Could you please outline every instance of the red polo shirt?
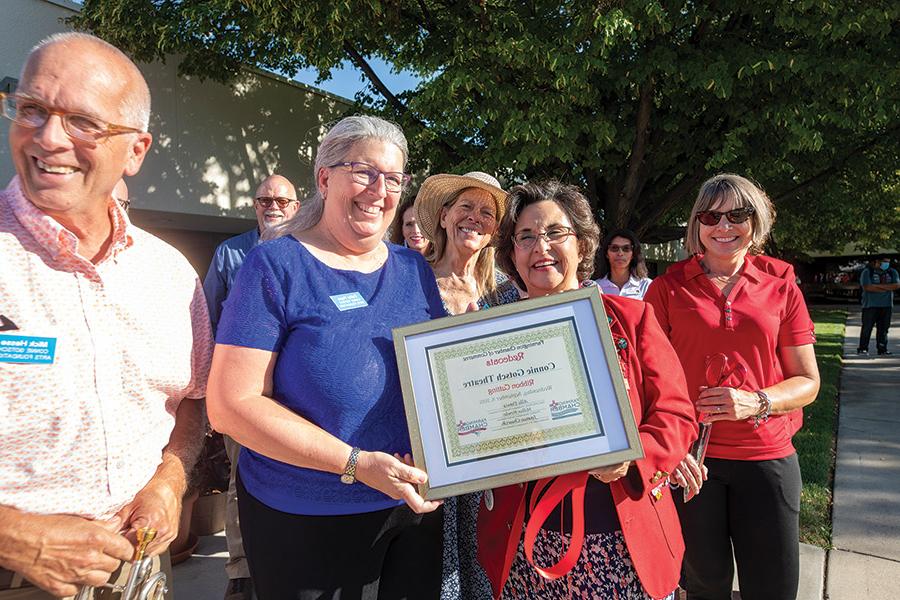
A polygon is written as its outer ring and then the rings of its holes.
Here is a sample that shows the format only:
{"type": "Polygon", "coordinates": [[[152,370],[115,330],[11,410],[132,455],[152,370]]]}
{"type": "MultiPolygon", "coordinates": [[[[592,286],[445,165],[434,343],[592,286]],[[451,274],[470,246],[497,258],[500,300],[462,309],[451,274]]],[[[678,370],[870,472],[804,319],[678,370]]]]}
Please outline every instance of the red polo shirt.
{"type": "MultiPolygon", "coordinates": [[[[684,369],[691,398],[696,401],[700,386],[706,385],[706,358],[719,352],[746,365],[748,375],[741,389],[752,391],[776,384],[784,379],[778,348],[815,343],[812,323],[801,294],[795,283],[763,272],[747,260],[728,300],[706,276],[696,256],[674,265],[662,276],[653,281],[644,299],[653,306],[663,331],[667,333],[684,369]]],[[[755,430],[753,419],[738,421],[718,421],[713,425],[707,456],[734,460],[765,460],[782,458],[795,452],[790,438],[795,431],[790,414],[772,416],[755,430]]]]}

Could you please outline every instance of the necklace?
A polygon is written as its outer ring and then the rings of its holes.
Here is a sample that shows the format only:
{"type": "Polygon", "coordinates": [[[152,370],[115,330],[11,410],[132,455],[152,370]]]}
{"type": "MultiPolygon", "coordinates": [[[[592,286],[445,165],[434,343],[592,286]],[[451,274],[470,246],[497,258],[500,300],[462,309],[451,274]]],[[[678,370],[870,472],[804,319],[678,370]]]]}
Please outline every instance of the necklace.
{"type": "Polygon", "coordinates": [[[738,277],[740,273],[740,269],[732,274],[714,274],[705,263],[701,259],[700,264],[705,274],[710,280],[720,282],[726,285],[738,277]]]}

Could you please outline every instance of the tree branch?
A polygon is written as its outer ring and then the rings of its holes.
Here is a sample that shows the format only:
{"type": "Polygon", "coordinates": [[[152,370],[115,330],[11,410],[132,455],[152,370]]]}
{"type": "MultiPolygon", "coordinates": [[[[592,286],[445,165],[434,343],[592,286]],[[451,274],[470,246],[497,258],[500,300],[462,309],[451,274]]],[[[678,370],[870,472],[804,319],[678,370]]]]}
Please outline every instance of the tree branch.
{"type": "Polygon", "coordinates": [[[586,169],[584,173],[585,183],[585,194],[587,197],[594,210],[595,216],[601,207],[601,200],[597,185],[597,172],[593,169],[586,169]]]}
{"type": "Polygon", "coordinates": [[[631,151],[625,180],[622,187],[621,196],[616,217],[617,224],[623,224],[624,215],[630,212],[634,204],[637,195],[637,191],[641,185],[639,174],[643,171],[642,167],[644,163],[647,150],[647,142],[649,135],[649,123],[652,106],[654,83],[652,77],[642,85],[640,92],[639,106],[636,118],[635,135],[631,151]]]}
{"type": "Polygon", "coordinates": [[[870,148],[879,142],[884,137],[889,137],[900,129],[900,124],[897,124],[890,128],[857,145],[842,157],[817,173],[804,181],[787,190],[780,193],[772,198],[772,202],[776,205],[784,201],[794,197],[840,171],[849,160],[858,154],[870,148]]]}
{"type": "Polygon", "coordinates": [[[409,111],[408,107],[399,100],[387,87],[374,71],[365,59],[352,45],[349,41],[344,41],[344,49],[355,66],[363,72],[373,85],[396,111],[401,114],[406,115],[409,111]]]}
{"type": "Polygon", "coordinates": [[[656,223],[680,200],[697,186],[701,183],[707,172],[704,164],[700,164],[691,174],[685,176],[658,201],[654,204],[653,209],[648,216],[642,215],[641,224],[634,228],[639,238],[644,236],[649,229],[656,223]]]}
{"type": "Polygon", "coordinates": [[[422,25],[426,31],[432,32],[434,28],[433,23],[433,19],[430,12],[427,7],[427,6],[423,0],[418,0],[418,4],[422,12],[424,21],[422,25]]]}
{"type": "MultiPolygon", "coordinates": [[[[410,110],[397,96],[392,93],[374,71],[366,60],[352,45],[349,41],[344,41],[344,48],[354,65],[362,71],[380,94],[384,97],[392,108],[399,114],[411,120],[426,131],[429,127],[410,110]]],[[[444,138],[440,137],[435,142],[456,161],[461,160],[463,154],[454,147],[444,138]]]]}

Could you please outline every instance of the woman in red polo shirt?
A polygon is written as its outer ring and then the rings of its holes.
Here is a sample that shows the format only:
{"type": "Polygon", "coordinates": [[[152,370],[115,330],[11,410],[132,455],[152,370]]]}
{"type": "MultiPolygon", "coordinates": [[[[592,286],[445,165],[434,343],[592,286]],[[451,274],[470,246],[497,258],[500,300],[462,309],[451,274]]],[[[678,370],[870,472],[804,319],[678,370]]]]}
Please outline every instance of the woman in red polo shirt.
{"type": "MultiPolygon", "coordinates": [[[[594,471],[499,488],[485,493],[478,519],[478,556],[492,586],[494,597],[506,600],[545,600],[563,598],[618,598],[632,600],[671,598],[678,581],[684,545],[667,478],[696,436],[696,425],[678,359],[646,303],[604,294],[603,301],[638,427],[644,458],[594,471]],[[583,512],[583,544],[574,548],[568,558],[559,558],[578,537],[572,511],[583,512]],[[555,488],[572,489],[572,502],[555,503],[555,488]],[[543,523],[532,521],[532,513],[542,514],[545,502],[552,511],[543,523]],[[524,522],[528,522],[535,539],[521,541],[524,522]],[[532,548],[534,563],[529,564],[528,550],[532,548]],[[534,496],[541,500],[532,509],[534,496]]],[[[600,234],[586,198],[576,188],[554,181],[520,185],[510,190],[507,213],[498,229],[497,263],[532,298],[578,289],[591,274],[600,234]]]]}
{"type": "Polygon", "coordinates": [[[732,546],[738,569],[740,591],[745,600],[795,599],[799,577],[798,523],[801,485],[799,463],[790,438],[795,431],[790,413],[812,402],[819,389],[819,377],[813,349],[814,335],[801,293],[794,282],[765,273],[746,258],[760,251],[774,222],[774,208],[766,194],[746,178],[722,173],[703,183],[692,210],[686,234],[686,246],[692,257],[676,264],[653,282],[645,297],[680,358],[700,421],[712,424],[704,469],[689,454],[672,475],[687,491],[676,499],[686,544],[682,583],[690,598],[730,599],[733,576],[732,546]]]}

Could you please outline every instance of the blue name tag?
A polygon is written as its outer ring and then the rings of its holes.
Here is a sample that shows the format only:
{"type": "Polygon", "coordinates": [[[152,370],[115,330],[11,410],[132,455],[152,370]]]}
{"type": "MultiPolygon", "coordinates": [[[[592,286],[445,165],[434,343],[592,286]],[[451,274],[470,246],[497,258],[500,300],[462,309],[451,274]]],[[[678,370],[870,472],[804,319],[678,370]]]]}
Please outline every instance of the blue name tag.
{"type": "Polygon", "coordinates": [[[0,335],[0,362],[15,363],[44,364],[53,364],[55,356],[55,350],[57,338],[38,337],[14,335],[0,335]]]}
{"type": "Polygon", "coordinates": [[[345,311],[369,306],[359,292],[354,292],[350,293],[329,296],[340,311],[345,311]]]}

